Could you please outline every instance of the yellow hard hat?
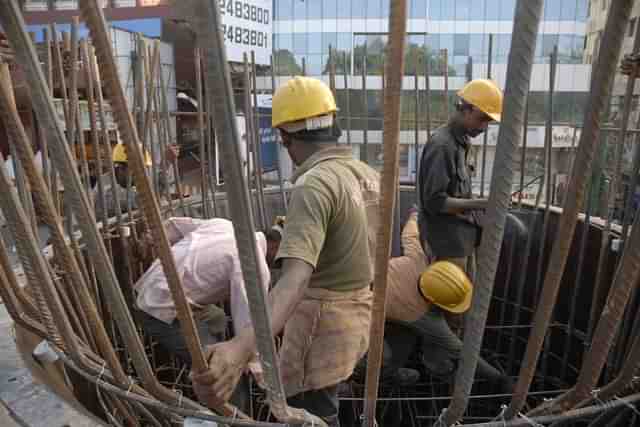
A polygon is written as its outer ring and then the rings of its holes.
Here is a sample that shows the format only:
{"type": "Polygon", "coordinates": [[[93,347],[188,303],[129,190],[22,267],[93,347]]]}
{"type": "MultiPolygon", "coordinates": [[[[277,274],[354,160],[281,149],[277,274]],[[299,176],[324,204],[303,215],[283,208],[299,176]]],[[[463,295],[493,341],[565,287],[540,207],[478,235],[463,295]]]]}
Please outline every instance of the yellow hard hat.
{"type": "MultiPolygon", "coordinates": [[[[128,163],[128,159],[127,150],[126,146],[122,143],[119,143],[114,146],[112,153],[112,161],[115,163],[128,163]]],[[[152,161],[149,154],[145,149],[144,154],[144,163],[145,167],[152,167],[152,161]]],[[[140,143],[140,147],[142,150],[142,146],[140,143]]]]}
{"type": "Polygon", "coordinates": [[[443,309],[453,313],[463,313],[469,309],[473,292],[472,285],[468,277],[462,269],[454,263],[447,261],[437,261],[426,269],[422,274],[420,278],[418,287],[421,294],[427,301],[443,309]]]}
{"type": "Polygon", "coordinates": [[[463,100],[479,109],[498,123],[501,119],[503,103],[503,93],[496,83],[487,79],[475,79],[466,84],[457,94],[463,100]]]}
{"type": "MultiPolygon", "coordinates": [[[[320,80],[307,77],[296,77],[286,82],[276,90],[272,100],[272,127],[275,128],[288,124],[322,116],[333,115],[337,110],[336,102],[332,93],[328,86],[320,80]]],[[[331,123],[330,121],[329,126],[324,126],[322,122],[314,128],[330,127],[331,123]]]]}

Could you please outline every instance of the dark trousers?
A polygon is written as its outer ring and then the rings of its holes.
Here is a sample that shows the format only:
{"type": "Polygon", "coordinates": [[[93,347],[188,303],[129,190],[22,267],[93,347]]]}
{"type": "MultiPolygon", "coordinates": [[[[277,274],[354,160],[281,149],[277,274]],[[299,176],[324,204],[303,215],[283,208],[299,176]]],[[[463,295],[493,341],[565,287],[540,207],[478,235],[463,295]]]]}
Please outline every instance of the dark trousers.
{"type": "Polygon", "coordinates": [[[329,427],[340,427],[339,412],[338,385],[321,389],[308,391],[292,396],[287,399],[288,404],[293,407],[303,409],[310,413],[323,419],[329,427]]]}
{"type": "MultiPolygon", "coordinates": [[[[147,335],[155,339],[164,350],[170,352],[184,364],[191,366],[191,357],[180,328],[180,322],[176,319],[173,323],[168,324],[153,317],[143,312],[139,312],[141,323],[144,330],[147,335]]],[[[240,410],[246,413],[250,410],[250,404],[249,379],[247,375],[243,375],[229,401],[240,410]]],[[[222,340],[211,334],[205,321],[196,322],[196,329],[200,338],[203,347],[214,344],[222,340]]]]}

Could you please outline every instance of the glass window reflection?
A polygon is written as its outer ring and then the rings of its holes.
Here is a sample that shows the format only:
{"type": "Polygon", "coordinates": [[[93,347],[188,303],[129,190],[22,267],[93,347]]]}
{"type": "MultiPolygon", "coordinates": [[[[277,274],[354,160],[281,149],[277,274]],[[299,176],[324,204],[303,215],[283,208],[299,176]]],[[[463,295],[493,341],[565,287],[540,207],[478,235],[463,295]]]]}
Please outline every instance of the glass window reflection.
{"type": "Polygon", "coordinates": [[[410,17],[414,19],[424,19],[427,15],[427,0],[412,0],[411,3],[410,13],[410,17]]]}
{"type": "Polygon", "coordinates": [[[576,19],[577,11],[577,0],[562,0],[561,14],[560,19],[566,21],[573,21],[576,19]]]}
{"type": "Polygon", "coordinates": [[[485,14],[485,0],[475,0],[471,2],[471,6],[469,19],[472,20],[484,20],[485,14]]]}
{"type": "Polygon", "coordinates": [[[472,0],[458,0],[455,2],[451,2],[455,4],[455,19],[459,21],[466,21],[470,19],[471,4],[472,0]]]}
{"type": "Polygon", "coordinates": [[[277,19],[282,20],[288,20],[293,19],[293,9],[292,0],[278,0],[276,3],[277,7],[276,9],[277,19]]]}
{"type": "Polygon", "coordinates": [[[293,52],[296,54],[305,54],[307,51],[307,45],[308,33],[293,33],[293,52]]]}
{"type": "Polygon", "coordinates": [[[316,1],[311,1],[307,2],[307,18],[310,19],[322,19],[323,15],[322,14],[322,1],[318,0],[314,0],[316,1]]]}
{"type": "Polygon", "coordinates": [[[312,54],[319,54],[323,53],[322,50],[322,33],[308,33],[307,49],[307,53],[312,54]]]}
{"type": "Polygon", "coordinates": [[[486,0],[485,14],[486,20],[496,21],[500,19],[500,0],[486,0]]]}
{"type": "Polygon", "coordinates": [[[337,42],[337,38],[338,34],[336,33],[322,33],[322,53],[324,54],[328,54],[330,48],[334,50],[338,49],[337,42]]]}
{"type": "Polygon", "coordinates": [[[370,19],[378,19],[383,18],[382,11],[382,2],[387,0],[369,0],[366,5],[367,11],[366,16],[370,19]]]}
{"type": "MultiPolygon", "coordinates": [[[[501,0],[500,5],[500,14],[499,19],[502,21],[510,21],[514,19],[515,11],[516,0],[501,0]]],[[[554,0],[557,2],[560,0],[554,0]]]]}
{"type": "Polygon", "coordinates": [[[351,0],[351,17],[354,18],[366,18],[367,2],[366,0],[351,0]]]}
{"type": "Polygon", "coordinates": [[[461,55],[468,56],[469,54],[470,34],[455,34],[454,39],[454,44],[453,55],[461,55]]]}
{"type": "Polygon", "coordinates": [[[307,2],[305,2],[305,1],[293,0],[293,4],[294,16],[295,19],[306,19],[307,11],[306,12],[307,2]]]}
{"type": "Polygon", "coordinates": [[[337,0],[324,0],[322,1],[323,5],[323,10],[322,14],[324,19],[328,19],[337,18],[338,16],[337,10],[338,10],[337,0]]]}

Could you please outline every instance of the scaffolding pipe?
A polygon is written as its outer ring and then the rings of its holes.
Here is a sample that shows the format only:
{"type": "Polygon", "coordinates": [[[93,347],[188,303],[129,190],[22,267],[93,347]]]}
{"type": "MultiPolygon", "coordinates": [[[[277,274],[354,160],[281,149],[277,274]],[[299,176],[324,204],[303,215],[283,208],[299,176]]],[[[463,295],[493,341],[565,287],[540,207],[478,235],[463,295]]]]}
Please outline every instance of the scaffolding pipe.
{"type": "Polygon", "coordinates": [[[620,0],[611,4],[602,45],[608,48],[600,50],[598,64],[593,77],[589,103],[587,101],[584,122],[585,126],[582,133],[562,214],[558,226],[559,232],[555,240],[546,273],[542,292],[534,319],[534,326],[531,333],[513,399],[505,414],[508,419],[512,418],[524,407],[528,390],[535,373],[536,367],[553,311],[575,230],[579,210],[583,205],[586,185],[592,170],[594,156],[599,144],[599,136],[600,115],[607,101],[625,31],[621,31],[621,25],[626,29],[633,1],[629,0],[620,0]]]}
{"type": "Polygon", "coordinates": [[[478,273],[470,312],[466,315],[464,340],[462,352],[462,363],[457,372],[453,399],[444,414],[445,425],[449,426],[456,422],[464,415],[473,383],[486,323],[503,236],[512,187],[514,158],[522,136],[525,107],[530,82],[540,18],[542,14],[543,0],[518,0],[513,26],[513,41],[509,56],[503,111],[496,149],[496,158],[491,183],[486,221],[491,227],[485,228],[479,251],[478,273]]]}
{"type": "Polygon", "coordinates": [[[406,38],[407,14],[407,0],[392,1],[390,6],[389,29],[390,28],[388,57],[385,62],[386,78],[384,102],[383,147],[383,167],[381,179],[380,210],[375,262],[374,295],[370,328],[370,346],[368,354],[365,388],[365,399],[363,426],[372,427],[376,425],[375,414],[383,352],[387,286],[387,279],[391,249],[395,207],[398,188],[400,136],[400,113],[404,67],[404,57],[406,38]]]}

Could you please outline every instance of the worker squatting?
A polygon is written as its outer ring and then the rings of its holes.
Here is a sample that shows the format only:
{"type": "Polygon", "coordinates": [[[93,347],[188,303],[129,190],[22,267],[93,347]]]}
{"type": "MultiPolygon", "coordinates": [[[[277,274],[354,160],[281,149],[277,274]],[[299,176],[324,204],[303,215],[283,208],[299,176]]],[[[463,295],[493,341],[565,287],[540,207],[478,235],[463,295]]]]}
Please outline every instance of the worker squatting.
{"type": "MultiPolygon", "coordinates": [[[[267,291],[270,284],[270,268],[280,269],[279,279],[269,293],[273,333],[282,335],[280,354],[281,372],[288,403],[323,418],[329,426],[339,426],[338,386],[362,368],[363,357],[368,350],[372,300],[373,263],[379,211],[379,173],[352,156],[351,147],[336,144],[341,134],[335,115],[337,110],[333,94],[322,81],[298,76],[280,87],[274,95],[272,125],[280,131],[283,146],[297,167],[292,179],[293,186],[287,216],[265,233],[256,233],[262,284],[267,291]]],[[[417,382],[418,372],[408,368],[393,354],[401,345],[419,345],[423,364],[432,374],[453,378],[463,344],[450,326],[471,306],[476,249],[480,242],[482,227],[477,212],[485,208],[488,200],[472,198],[467,159],[470,138],[486,131],[489,122],[501,120],[502,92],[489,80],[473,80],[460,90],[455,113],[447,125],[435,130],[420,159],[417,206],[412,209],[402,231],[403,256],[389,259],[387,321],[410,327],[418,336],[420,344],[407,344],[386,336],[382,378],[403,383],[417,382]]],[[[197,397],[208,406],[230,400],[243,410],[248,400],[248,379],[250,375],[263,386],[263,374],[258,358],[232,223],[224,219],[171,218],[165,223],[186,296],[191,305],[209,366],[206,372],[191,372],[197,397]],[[227,314],[216,305],[229,301],[234,335],[224,342],[227,314]]],[[[144,330],[166,349],[189,365],[190,356],[180,330],[169,287],[160,262],[156,259],[135,285],[144,330]]],[[[511,392],[511,380],[484,360],[480,360],[478,375],[496,384],[504,392],[511,392]]],[[[116,146],[113,157],[120,169],[127,165],[126,154],[116,146]]]]}

